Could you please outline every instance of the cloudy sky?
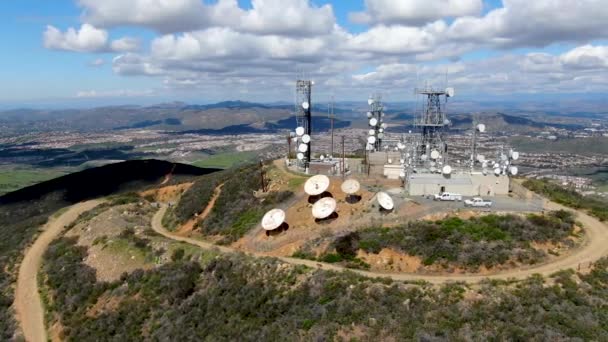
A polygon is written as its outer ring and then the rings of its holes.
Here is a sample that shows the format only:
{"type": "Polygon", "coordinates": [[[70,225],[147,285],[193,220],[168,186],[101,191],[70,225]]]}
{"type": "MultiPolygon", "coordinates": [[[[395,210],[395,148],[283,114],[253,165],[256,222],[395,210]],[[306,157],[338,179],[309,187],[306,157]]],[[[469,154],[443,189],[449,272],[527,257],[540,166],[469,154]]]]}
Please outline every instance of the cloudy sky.
{"type": "Polygon", "coordinates": [[[80,101],[136,103],[178,100],[201,103],[232,99],[263,101],[284,101],[292,99],[294,80],[302,73],[316,82],[315,98],[323,102],[333,94],[339,100],[365,99],[371,92],[380,92],[391,101],[411,100],[414,87],[428,84],[442,88],[447,83],[466,99],[483,96],[516,98],[520,95],[539,94],[605,93],[608,89],[608,0],[351,0],[347,1],[267,0],[86,0],[64,1],[21,0],[0,2],[0,29],[4,51],[0,56],[0,103],[28,103],[38,101],[80,101]]]}

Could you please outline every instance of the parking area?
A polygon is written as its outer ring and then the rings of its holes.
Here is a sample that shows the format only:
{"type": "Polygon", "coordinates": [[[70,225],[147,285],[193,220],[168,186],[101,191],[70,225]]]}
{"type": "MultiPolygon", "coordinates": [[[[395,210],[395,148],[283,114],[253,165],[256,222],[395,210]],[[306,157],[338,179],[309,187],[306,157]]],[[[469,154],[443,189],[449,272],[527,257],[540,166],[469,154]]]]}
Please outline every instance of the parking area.
{"type": "MultiPolygon", "coordinates": [[[[484,200],[490,200],[494,203],[491,208],[479,208],[465,207],[468,209],[483,211],[500,212],[541,212],[543,209],[543,199],[524,199],[506,196],[485,197],[484,200]]],[[[409,197],[410,200],[435,209],[452,210],[465,208],[464,201],[465,200],[471,197],[463,197],[463,201],[458,202],[448,201],[435,201],[431,198],[418,196],[416,197],[409,197]]]]}

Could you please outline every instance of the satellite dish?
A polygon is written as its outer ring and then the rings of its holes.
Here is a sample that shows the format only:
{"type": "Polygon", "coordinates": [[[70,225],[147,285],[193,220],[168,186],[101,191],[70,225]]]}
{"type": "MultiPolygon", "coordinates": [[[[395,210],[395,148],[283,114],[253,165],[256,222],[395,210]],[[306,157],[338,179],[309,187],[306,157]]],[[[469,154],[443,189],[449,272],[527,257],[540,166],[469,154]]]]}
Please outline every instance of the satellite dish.
{"type": "Polygon", "coordinates": [[[336,202],[334,198],[328,197],[324,197],[318,201],[313,205],[312,212],[313,217],[317,219],[323,219],[328,217],[335,211],[336,207],[336,202]]]}
{"type": "Polygon", "coordinates": [[[276,229],[282,225],[285,219],[285,212],[280,209],[272,209],[264,215],[261,223],[264,230],[270,231],[276,229]]]}
{"type": "Polygon", "coordinates": [[[297,127],[295,132],[296,132],[297,137],[298,136],[302,136],[305,132],[305,131],[304,127],[297,127]]]}
{"type": "Polygon", "coordinates": [[[294,142],[297,142],[298,141],[297,137],[295,137],[291,140],[294,142]]]}
{"type": "Polygon", "coordinates": [[[373,136],[369,136],[367,141],[368,141],[369,144],[374,144],[376,142],[376,138],[373,136]]]}
{"type": "Polygon", "coordinates": [[[303,160],[304,158],[304,154],[302,153],[297,153],[297,155],[296,155],[298,160],[303,160]]]}
{"type": "Polygon", "coordinates": [[[375,101],[371,98],[369,98],[368,101],[368,105],[370,105],[371,106],[374,102],[375,101]]]}
{"type": "Polygon", "coordinates": [[[302,137],[302,142],[307,144],[310,143],[311,139],[310,135],[306,134],[305,133],[302,137]]]}
{"type": "Polygon", "coordinates": [[[488,162],[484,160],[482,163],[482,167],[485,168],[487,168],[488,164],[488,162]]]}
{"type": "Polygon", "coordinates": [[[511,166],[509,170],[512,175],[514,176],[518,174],[518,168],[515,166],[511,166]]]}
{"type": "Polygon", "coordinates": [[[323,155],[322,156],[321,154],[320,159],[322,162],[325,158],[325,156],[323,155]]]}
{"type": "Polygon", "coordinates": [[[437,150],[433,150],[430,155],[432,159],[438,159],[440,155],[438,151],[437,150]]]}
{"type": "Polygon", "coordinates": [[[312,196],[320,195],[328,189],[330,182],[328,177],[324,175],[317,175],[312,177],[307,180],[304,186],[305,193],[312,196]]]}
{"type": "Polygon", "coordinates": [[[426,154],[422,154],[420,157],[420,159],[424,161],[427,160],[427,155],[426,154]]]}
{"type": "Polygon", "coordinates": [[[432,161],[430,163],[431,166],[435,166],[436,164],[436,162],[432,161]]]}
{"type": "Polygon", "coordinates": [[[449,119],[445,119],[444,121],[444,125],[450,125],[450,123],[451,123],[449,119]]]}
{"type": "Polygon", "coordinates": [[[500,158],[502,161],[506,161],[507,160],[507,156],[503,154],[501,154],[500,158]]]}
{"type": "Polygon", "coordinates": [[[496,168],[494,169],[499,168],[500,165],[498,163],[494,163],[493,166],[493,168],[496,168]]]}
{"type": "Polygon", "coordinates": [[[353,179],[349,179],[345,181],[344,181],[341,186],[341,190],[345,193],[350,195],[354,194],[360,190],[360,184],[357,180],[353,179]]]}
{"type": "Polygon", "coordinates": [[[478,124],[477,126],[477,130],[482,133],[485,132],[486,128],[485,124],[478,124]]]}
{"type": "Polygon", "coordinates": [[[302,103],[302,108],[306,110],[310,108],[310,104],[309,103],[305,101],[305,102],[302,103]]]}
{"type": "Polygon", "coordinates": [[[501,169],[499,168],[495,168],[494,171],[495,175],[498,175],[496,176],[500,175],[501,171],[501,169]]]}
{"type": "Polygon", "coordinates": [[[398,143],[397,146],[399,150],[401,150],[405,149],[405,145],[402,143],[398,143]]]}
{"type": "Polygon", "coordinates": [[[369,125],[372,126],[376,126],[378,122],[379,121],[375,118],[371,118],[369,121],[369,125]]]}
{"type": "Polygon", "coordinates": [[[367,117],[370,118],[372,117],[372,113],[371,112],[367,112],[367,117]]]}
{"type": "MultiPolygon", "coordinates": [[[[380,139],[384,138],[384,133],[379,133],[378,136],[379,140],[380,139]]],[[[388,146],[385,146],[385,148],[388,148],[388,146]]]]}
{"type": "Polygon", "coordinates": [[[455,93],[454,88],[450,87],[447,87],[445,91],[447,96],[450,97],[454,97],[455,93]]]}
{"type": "Polygon", "coordinates": [[[514,160],[518,160],[520,155],[519,152],[515,151],[512,154],[512,159],[514,160]]]}
{"type": "Polygon", "coordinates": [[[477,155],[477,160],[480,162],[484,162],[485,160],[485,156],[480,154],[477,155]]]}
{"type": "Polygon", "coordinates": [[[382,123],[381,126],[384,130],[385,129],[387,128],[387,124],[386,123],[382,123]]]}
{"type": "Polygon", "coordinates": [[[444,175],[448,175],[451,174],[452,170],[451,166],[447,165],[445,165],[442,170],[442,171],[444,175]]]}
{"type": "Polygon", "coordinates": [[[392,164],[392,159],[389,158],[388,160],[388,164],[392,164]]]}
{"type": "Polygon", "coordinates": [[[400,159],[400,164],[404,164],[405,162],[405,160],[404,159],[400,159]]]}
{"type": "Polygon", "coordinates": [[[298,148],[299,152],[300,152],[304,153],[308,151],[308,145],[306,144],[300,144],[298,148]]]}
{"type": "Polygon", "coordinates": [[[379,128],[378,130],[381,134],[382,132],[383,134],[384,130],[383,128],[379,128]]]}
{"type": "Polygon", "coordinates": [[[388,210],[392,210],[394,207],[394,203],[392,198],[385,192],[378,192],[377,195],[377,200],[379,204],[383,209],[388,210]]]}
{"type": "Polygon", "coordinates": [[[375,130],[374,129],[370,129],[368,133],[369,133],[370,137],[371,136],[375,135],[375,130]]]}
{"type": "Polygon", "coordinates": [[[366,150],[368,151],[372,151],[373,149],[373,147],[371,143],[370,145],[369,141],[366,146],[366,150]]]}
{"type": "Polygon", "coordinates": [[[433,173],[437,171],[437,168],[433,166],[431,166],[430,169],[431,172],[433,173]]]}
{"type": "Polygon", "coordinates": [[[505,165],[509,165],[510,163],[507,159],[504,163],[505,165]]]}

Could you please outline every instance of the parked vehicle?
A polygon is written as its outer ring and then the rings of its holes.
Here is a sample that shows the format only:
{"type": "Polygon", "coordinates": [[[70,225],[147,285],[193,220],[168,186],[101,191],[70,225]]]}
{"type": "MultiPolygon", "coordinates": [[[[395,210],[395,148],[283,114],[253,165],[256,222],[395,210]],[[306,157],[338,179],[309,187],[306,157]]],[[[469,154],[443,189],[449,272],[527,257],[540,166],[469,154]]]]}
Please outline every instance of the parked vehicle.
{"type": "Polygon", "coordinates": [[[434,195],[434,200],[439,201],[462,201],[462,195],[453,193],[446,192],[442,192],[444,193],[434,195]]]}
{"type": "Polygon", "coordinates": [[[475,198],[465,200],[464,203],[465,207],[486,207],[488,208],[492,206],[492,201],[486,200],[480,197],[473,197],[475,198]]]}

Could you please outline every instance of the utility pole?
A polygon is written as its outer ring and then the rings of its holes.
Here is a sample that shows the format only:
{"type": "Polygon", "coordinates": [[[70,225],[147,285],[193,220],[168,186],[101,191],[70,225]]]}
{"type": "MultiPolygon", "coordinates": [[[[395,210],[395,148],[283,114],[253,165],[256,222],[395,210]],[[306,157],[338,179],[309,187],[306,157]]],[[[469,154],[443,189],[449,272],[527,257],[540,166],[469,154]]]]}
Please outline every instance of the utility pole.
{"type": "Polygon", "coordinates": [[[331,110],[329,114],[330,122],[331,138],[331,142],[330,155],[333,159],[334,153],[334,98],[332,94],[330,106],[331,110]]]}
{"type": "Polygon", "coordinates": [[[342,135],[342,176],[343,180],[345,176],[345,137],[346,136],[342,135]]]}

